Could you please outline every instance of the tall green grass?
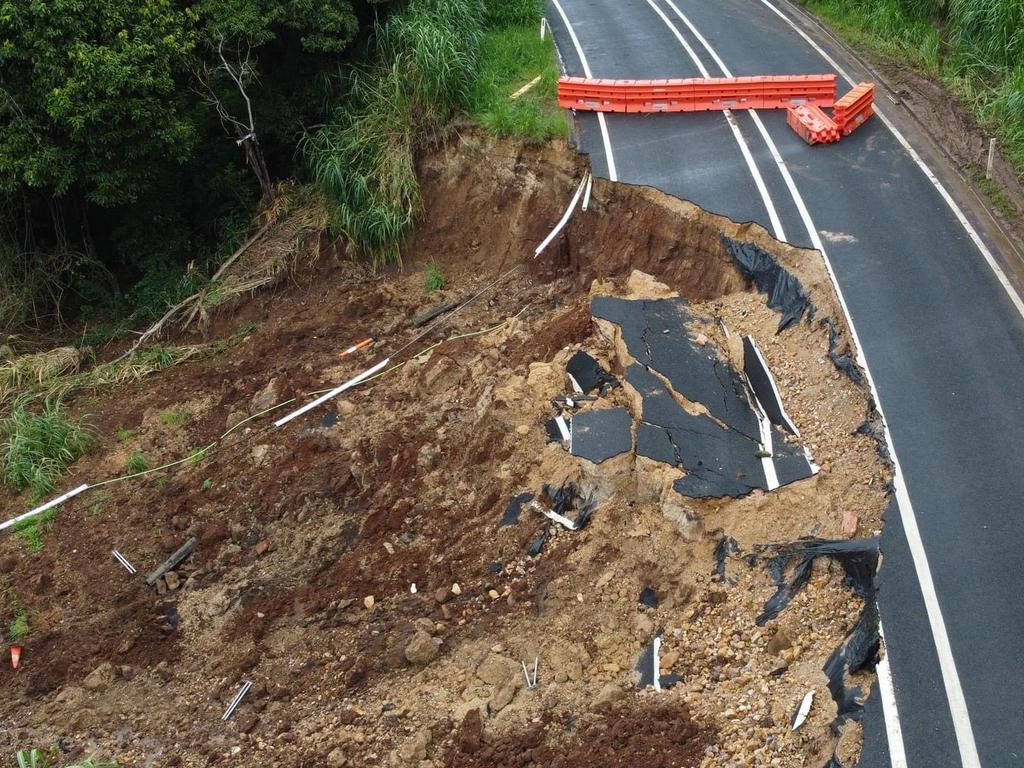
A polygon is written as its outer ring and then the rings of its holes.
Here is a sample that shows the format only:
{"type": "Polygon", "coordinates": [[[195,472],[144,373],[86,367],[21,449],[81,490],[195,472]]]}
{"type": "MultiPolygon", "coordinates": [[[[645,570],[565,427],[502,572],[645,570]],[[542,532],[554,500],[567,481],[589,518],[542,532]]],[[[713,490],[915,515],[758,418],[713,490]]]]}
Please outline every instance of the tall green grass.
{"type": "Polygon", "coordinates": [[[455,113],[469,107],[486,10],[480,0],[412,0],[404,9],[379,22],[371,43],[370,64],[342,78],[340,102],[325,125],[303,137],[300,147],[316,183],[332,203],[331,227],[348,238],[357,251],[369,256],[377,267],[400,262],[399,245],[408,234],[421,205],[414,154],[418,146],[435,134],[455,113]]]}
{"type": "Polygon", "coordinates": [[[65,471],[67,467],[85,453],[90,443],[91,437],[90,430],[68,418],[60,400],[48,400],[37,410],[31,410],[25,398],[14,402],[9,416],[0,422],[0,437],[2,441],[2,465],[4,482],[15,491],[31,488],[35,501],[53,492],[57,480],[65,471]]]}
{"type": "Polygon", "coordinates": [[[801,0],[808,9],[830,22],[835,29],[852,43],[893,59],[904,61],[933,76],[941,78],[982,123],[1000,138],[1003,151],[1020,175],[1024,176],[1024,0],[801,0]]]}
{"type": "Polygon", "coordinates": [[[468,113],[497,135],[516,134],[539,140],[566,132],[564,116],[541,105],[543,97],[552,102],[558,76],[550,44],[539,42],[540,0],[412,0],[379,22],[368,46],[365,65],[329,80],[330,101],[335,104],[326,123],[311,130],[300,140],[300,150],[313,180],[329,201],[331,230],[347,238],[356,253],[369,257],[376,268],[400,262],[400,246],[411,230],[422,205],[415,164],[416,150],[438,139],[455,116],[468,113]],[[508,95],[540,73],[544,81],[529,95],[510,105],[508,95]]]}

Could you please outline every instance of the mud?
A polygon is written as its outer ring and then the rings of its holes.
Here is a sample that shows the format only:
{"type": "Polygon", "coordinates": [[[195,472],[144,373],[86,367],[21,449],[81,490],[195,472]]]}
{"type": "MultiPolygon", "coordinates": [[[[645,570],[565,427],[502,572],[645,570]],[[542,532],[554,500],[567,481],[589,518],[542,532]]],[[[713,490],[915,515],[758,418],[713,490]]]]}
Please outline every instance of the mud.
{"type": "MultiPolygon", "coordinates": [[[[74,466],[65,487],[120,474],[136,448],[156,467],[216,438],[267,398],[278,403],[343,382],[418,334],[413,317],[475,289],[525,257],[523,270],[446,323],[445,337],[492,329],[436,348],[276,432],[267,415],[236,431],[204,461],[83,496],[63,508],[38,555],[15,536],[0,538],[0,621],[5,628],[21,608],[30,616],[21,670],[0,670],[0,752],[55,743],[134,765],[579,765],[824,765],[838,742],[822,665],[857,621],[862,604],[827,563],[816,564],[808,584],[777,620],[760,629],[754,622],[776,587],[763,564],[734,555],[717,577],[714,550],[725,533],[748,555],[758,545],[806,536],[840,537],[844,515],[857,514],[860,536],[879,530],[890,474],[870,437],[855,432],[869,414],[866,393],[833,367],[827,327],[804,321],[777,335],[778,317],[736,270],[720,234],[761,244],[800,278],[821,315],[841,316],[818,254],[777,243],[759,227],[738,225],[650,190],[596,182],[590,211],[576,214],[564,236],[536,260],[528,257],[561,215],[584,169],[565,147],[527,149],[475,139],[452,143],[421,161],[426,218],[404,248],[404,269],[375,277],[331,247],[274,288],[209,319],[209,338],[238,337],[222,355],[178,366],[120,391],[81,394],[71,406],[97,428],[96,448],[74,466]],[[628,454],[595,465],[572,456],[544,434],[553,398],[568,391],[564,364],[582,348],[621,379],[624,365],[614,342],[589,316],[591,294],[648,295],[685,296],[696,319],[692,328],[742,370],[742,334],[754,334],[821,473],[789,486],[736,499],[696,500],[664,495],[667,473],[628,454]],[[568,480],[589,482],[601,491],[589,526],[568,532],[524,506],[517,525],[498,528],[507,504],[515,495],[568,480]],[[663,630],[662,670],[680,675],[680,684],[659,693],[635,689],[635,660],[657,631],[663,630]],[[143,586],[144,575],[193,534],[198,550],[177,572],[179,587],[160,592],[143,586]],[[810,688],[818,691],[810,717],[799,733],[789,731],[790,714],[810,688]],[[435,262],[449,281],[441,293],[424,290],[424,264],[435,262]],[[229,722],[220,715],[245,678],[255,685],[229,722]],[[346,359],[339,352],[373,332],[377,348],[346,359]],[[539,659],[538,687],[527,689],[519,663],[539,659]],[[117,547],[141,572],[131,578],[108,553],[117,547]],[[185,424],[168,425],[160,413],[170,408],[189,411],[185,424]],[[657,594],[656,610],[637,603],[647,585],[657,594]],[[548,540],[537,557],[525,550],[545,530],[548,540]],[[119,425],[134,431],[123,443],[113,435],[119,425]]],[[[0,496],[4,519],[26,509],[28,499],[0,496]]],[[[844,755],[857,751],[852,722],[844,732],[844,755]]],[[[608,404],[629,407],[628,394],[616,388],[608,404]]]]}

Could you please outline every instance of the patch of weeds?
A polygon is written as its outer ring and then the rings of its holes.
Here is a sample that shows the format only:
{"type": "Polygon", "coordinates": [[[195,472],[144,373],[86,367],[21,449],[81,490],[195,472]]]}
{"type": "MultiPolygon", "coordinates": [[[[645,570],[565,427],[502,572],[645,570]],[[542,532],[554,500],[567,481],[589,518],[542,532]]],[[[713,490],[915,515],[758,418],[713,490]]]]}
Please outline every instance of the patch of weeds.
{"type": "Polygon", "coordinates": [[[99,516],[101,513],[103,508],[103,504],[109,499],[110,495],[108,492],[100,490],[96,494],[93,503],[88,507],[89,514],[94,517],[99,516]]]}
{"type": "Polygon", "coordinates": [[[115,431],[115,435],[118,442],[125,442],[130,439],[134,436],[134,432],[127,428],[119,426],[115,431]]]}
{"type": "Polygon", "coordinates": [[[5,483],[17,492],[30,487],[35,500],[39,500],[54,490],[57,480],[73,462],[86,452],[91,441],[91,434],[86,427],[68,418],[59,399],[46,401],[39,410],[29,410],[27,400],[19,399],[13,405],[10,416],[0,422],[0,436],[3,440],[2,465],[5,483]]]}
{"type": "Polygon", "coordinates": [[[29,632],[28,614],[26,610],[20,608],[16,614],[10,625],[8,632],[9,637],[13,642],[26,636],[29,632]]]}
{"type": "Polygon", "coordinates": [[[425,281],[426,290],[431,292],[441,290],[445,287],[447,280],[436,263],[430,263],[428,266],[425,281]]]}
{"type": "Polygon", "coordinates": [[[144,453],[140,450],[136,450],[131,455],[128,460],[126,468],[129,474],[138,474],[146,471],[150,468],[144,453]]]}
{"type": "Polygon", "coordinates": [[[986,177],[985,173],[979,168],[971,168],[970,175],[973,181],[985,194],[993,205],[1007,218],[1014,218],[1019,212],[1016,205],[1005,193],[1001,186],[994,181],[986,177]]]}
{"type": "Polygon", "coordinates": [[[214,486],[214,479],[209,477],[203,480],[202,487],[203,490],[211,490],[214,486]]]}
{"type": "Polygon", "coordinates": [[[161,411],[160,416],[162,422],[165,426],[176,427],[184,426],[191,418],[191,414],[187,410],[170,409],[161,411]]]}
{"type": "Polygon", "coordinates": [[[239,339],[244,338],[254,333],[258,327],[256,323],[249,322],[238,327],[232,334],[233,337],[239,339]]]}
{"type": "Polygon", "coordinates": [[[13,528],[13,532],[25,541],[26,547],[31,554],[41,552],[43,548],[43,541],[45,534],[51,530],[58,513],[58,508],[52,508],[40,514],[16,524],[13,528]]]}
{"type": "Polygon", "coordinates": [[[167,487],[169,481],[166,475],[161,475],[155,479],[155,484],[157,488],[163,489],[167,487]]]}

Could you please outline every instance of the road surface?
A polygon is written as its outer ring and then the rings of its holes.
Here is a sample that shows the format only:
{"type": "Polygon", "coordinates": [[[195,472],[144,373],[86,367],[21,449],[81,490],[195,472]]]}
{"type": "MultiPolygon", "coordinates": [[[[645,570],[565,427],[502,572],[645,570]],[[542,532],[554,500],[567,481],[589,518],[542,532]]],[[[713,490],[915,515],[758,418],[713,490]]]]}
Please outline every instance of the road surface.
{"type": "MultiPolygon", "coordinates": [[[[579,114],[580,147],[591,155],[595,173],[625,182],[650,185],[738,221],[755,220],[789,243],[824,249],[846,303],[887,422],[900,469],[884,535],[879,600],[888,651],[882,690],[871,697],[866,714],[864,768],[1008,767],[1024,764],[1024,565],[1023,473],[1016,459],[1024,430],[1024,321],[1014,268],[926,143],[911,130],[908,140],[929,168],[877,117],[838,144],[808,148],[787,125],[782,111],[736,115],[734,128],[722,113],[603,116],[579,114]]],[[[548,18],[569,74],[614,78],[650,78],[835,72],[869,80],[862,67],[831,45],[783,0],[549,0],[548,18]]],[[[893,104],[880,105],[907,132],[893,104]]],[[[840,94],[851,86],[840,76],[840,94]]]]}

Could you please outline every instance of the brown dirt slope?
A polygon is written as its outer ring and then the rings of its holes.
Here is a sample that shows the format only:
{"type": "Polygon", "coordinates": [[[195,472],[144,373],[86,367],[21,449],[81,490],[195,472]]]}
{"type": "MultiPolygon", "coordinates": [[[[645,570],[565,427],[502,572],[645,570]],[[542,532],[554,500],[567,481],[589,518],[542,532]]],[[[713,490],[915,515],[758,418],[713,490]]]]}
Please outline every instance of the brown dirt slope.
{"type": "MultiPolygon", "coordinates": [[[[37,555],[16,536],[0,537],[0,623],[25,609],[30,627],[20,671],[0,670],[0,753],[61,742],[72,751],[115,757],[124,765],[415,766],[823,765],[837,743],[822,664],[856,622],[862,604],[842,583],[842,570],[822,560],[793,604],[764,628],[753,621],[776,588],[762,563],[730,558],[727,581],[714,576],[713,550],[724,532],[748,555],[756,545],[807,536],[840,537],[843,516],[859,518],[861,536],[879,530],[889,474],[870,438],[854,433],[869,412],[866,395],[831,365],[825,328],[806,322],[776,335],[777,316],[734,268],[720,234],[760,243],[803,279],[821,313],[839,316],[824,266],[816,254],[776,243],[758,227],[742,227],[650,190],[596,183],[590,211],[578,213],[554,246],[417,346],[490,328],[488,333],[450,340],[277,432],[261,417],[235,432],[207,460],[83,496],[63,509],[37,555]],[[783,398],[822,471],[810,480],[739,499],[665,499],[658,471],[627,455],[596,466],[570,456],[543,433],[553,397],[566,391],[565,362],[583,348],[621,376],[623,361],[615,344],[589,317],[591,292],[638,296],[650,291],[674,291],[691,301],[698,331],[737,365],[739,334],[754,334],[776,375],[783,398]],[[583,531],[554,530],[541,555],[528,557],[525,546],[550,523],[531,509],[511,528],[496,525],[510,498],[568,478],[600,488],[600,505],[583,531]],[[681,683],[660,693],[636,690],[633,666],[658,629],[663,631],[662,670],[680,675],[681,683]],[[191,535],[200,539],[196,552],[171,578],[147,589],[142,578],[191,535]],[[794,734],[789,717],[809,689],[818,692],[807,724],[794,734]],[[244,678],[255,684],[230,722],[220,716],[244,678]],[[519,662],[540,658],[537,689],[526,688],[519,662]],[[132,578],[109,555],[117,547],[141,572],[132,578]],[[637,605],[644,586],[655,588],[658,609],[637,605]]],[[[122,473],[129,453],[141,449],[153,465],[180,457],[253,412],[342,382],[417,334],[412,316],[470,291],[527,256],[560,216],[583,171],[566,148],[526,149],[472,140],[447,146],[421,162],[427,216],[406,248],[405,270],[376,277],[327,248],[316,265],[211,321],[213,338],[242,330],[243,339],[215,358],[189,362],[121,390],[78,395],[73,410],[96,426],[99,445],[75,465],[65,487],[122,473]],[[449,280],[444,292],[426,292],[422,264],[435,262],[449,280]],[[380,339],[376,350],[343,360],[337,353],[372,332],[380,339]],[[163,417],[168,408],[188,412],[184,425],[163,417]],[[117,426],[133,433],[119,443],[117,426]]],[[[27,499],[2,496],[4,519],[26,509],[27,499]]]]}

